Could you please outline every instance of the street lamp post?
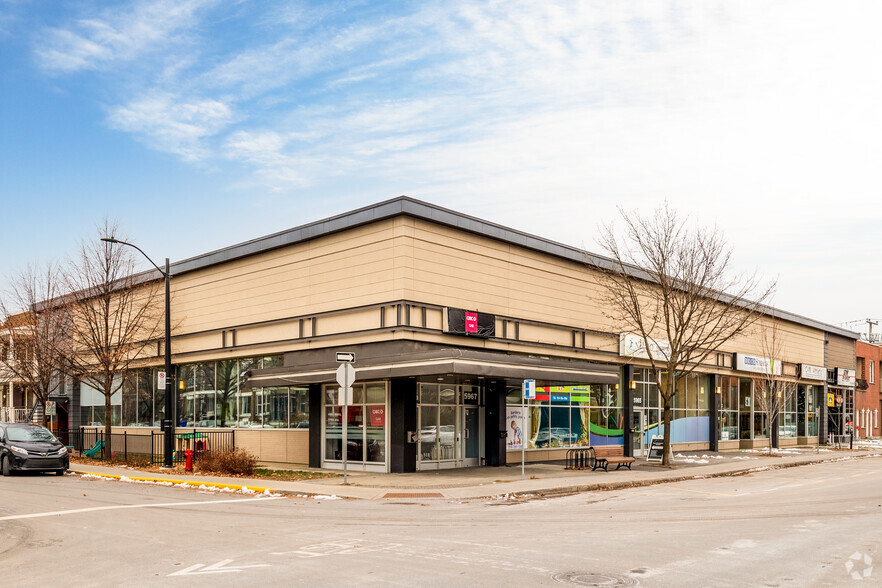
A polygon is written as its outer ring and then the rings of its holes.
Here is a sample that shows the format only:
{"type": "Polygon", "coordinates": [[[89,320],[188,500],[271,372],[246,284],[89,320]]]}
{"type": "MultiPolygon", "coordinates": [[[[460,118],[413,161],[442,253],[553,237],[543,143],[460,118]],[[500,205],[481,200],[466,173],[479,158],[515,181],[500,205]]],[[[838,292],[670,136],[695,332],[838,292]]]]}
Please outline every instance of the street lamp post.
{"type": "Polygon", "coordinates": [[[101,238],[102,241],[130,246],[138,251],[163,275],[165,284],[165,309],[164,342],[165,397],[165,418],[162,423],[164,434],[163,468],[173,468],[174,434],[174,423],[172,416],[174,412],[173,399],[173,387],[171,381],[171,348],[170,293],[170,279],[169,258],[165,258],[165,270],[161,269],[147,254],[136,245],[113,238],[101,238]]]}

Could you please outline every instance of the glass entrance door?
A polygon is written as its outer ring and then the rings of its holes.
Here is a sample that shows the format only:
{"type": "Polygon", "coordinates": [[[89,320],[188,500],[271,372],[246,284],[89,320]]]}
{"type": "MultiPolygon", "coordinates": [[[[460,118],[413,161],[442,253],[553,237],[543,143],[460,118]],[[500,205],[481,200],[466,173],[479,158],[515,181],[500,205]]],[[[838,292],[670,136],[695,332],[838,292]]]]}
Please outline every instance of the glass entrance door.
{"type": "Polygon", "coordinates": [[[467,466],[474,466],[479,465],[480,452],[479,425],[479,416],[477,407],[462,406],[463,421],[462,435],[464,448],[462,465],[467,466]]]}
{"type": "Polygon", "coordinates": [[[474,391],[473,387],[456,385],[420,384],[418,460],[417,469],[439,469],[479,465],[481,449],[480,434],[480,415],[478,403],[478,393],[474,391]]]}
{"type": "Polygon", "coordinates": [[[645,416],[643,410],[635,409],[632,414],[632,435],[633,453],[634,457],[640,457],[644,455],[645,445],[644,447],[645,427],[645,416]]]}

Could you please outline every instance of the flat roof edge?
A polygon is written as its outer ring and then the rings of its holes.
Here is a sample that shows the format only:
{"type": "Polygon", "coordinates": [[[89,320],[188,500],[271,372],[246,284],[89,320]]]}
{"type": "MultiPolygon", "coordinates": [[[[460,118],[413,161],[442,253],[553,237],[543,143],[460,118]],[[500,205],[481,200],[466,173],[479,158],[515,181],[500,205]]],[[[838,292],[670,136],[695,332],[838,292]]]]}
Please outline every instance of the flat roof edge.
{"type": "MultiPolygon", "coordinates": [[[[285,247],[385,219],[406,215],[482,235],[508,243],[602,269],[613,269],[613,263],[611,259],[571,246],[533,235],[406,196],[401,196],[351,211],[179,261],[169,265],[172,275],[186,273],[285,247]]],[[[782,310],[769,307],[770,313],[781,319],[856,340],[860,339],[860,334],[849,330],[782,310]]],[[[153,278],[154,272],[143,272],[153,278]]]]}

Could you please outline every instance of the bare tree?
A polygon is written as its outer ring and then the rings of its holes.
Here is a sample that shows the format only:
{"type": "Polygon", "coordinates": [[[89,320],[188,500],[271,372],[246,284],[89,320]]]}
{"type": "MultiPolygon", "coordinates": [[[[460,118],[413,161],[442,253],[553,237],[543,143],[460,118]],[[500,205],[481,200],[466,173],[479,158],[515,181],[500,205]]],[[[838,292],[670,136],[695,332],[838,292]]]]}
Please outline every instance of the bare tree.
{"type": "Polygon", "coordinates": [[[763,414],[769,429],[769,441],[768,454],[772,454],[774,448],[778,448],[778,443],[774,442],[778,437],[772,427],[779,424],[782,411],[782,407],[788,406],[795,397],[797,386],[795,382],[783,379],[781,358],[784,352],[783,339],[781,335],[779,321],[772,315],[767,322],[759,324],[758,331],[766,367],[760,377],[754,380],[754,400],[756,410],[763,414]]]}
{"type": "Polygon", "coordinates": [[[663,465],[669,465],[673,460],[671,441],[672,403],[678,379],[686,377],[725,343],[747,330],[761,314],[775,287],[774,282],[762,287],[755,276],[731,275],[731,249],[716,228],[691,227],[666,203],[649,216],[618,208],[624,224],[624,235],[620,240],[611,224],[603,227],[599,239],[600,246],[611,256],[611,262],[600,260],[602,275],[600,282],[604,289],[605,314],[623,331],[635,334],[642,340],[663,403],[664,443],[663,465]]]}
{"type": "Polygon", "coordinates": [[[65,352],[69,345],[69,315],[64,307],[52,303],[60,295],[61,276],[57,266],[50,263],[39,269],[31,265],[12,277],[7,295],[0,302],[5,343],[3,351],[0,355],[0,367],[6,379],[11,379],[33,394],[42,409],[42,425],[47,425],[46,403],[54,392],[62,387],[65,364],[65,352]]]}
{"type": "MultiPolygon", "coordinates": [[[[149,356],[162,332],[162,307],[158,273],[135,274],[135,261],[131,248],[95,239],[83,243],[77,258],[72,261],[66,279],[74,348],[70,356],[70,364],[79,380],[99,392],[104,398],[105,455],[112,457],[112,396],[120,391],[130,370],[138,366],[139,360],[149,356]]],[[[116,225],[106,220],[99,229],[100,237],[125,240],[116,225]]]]}

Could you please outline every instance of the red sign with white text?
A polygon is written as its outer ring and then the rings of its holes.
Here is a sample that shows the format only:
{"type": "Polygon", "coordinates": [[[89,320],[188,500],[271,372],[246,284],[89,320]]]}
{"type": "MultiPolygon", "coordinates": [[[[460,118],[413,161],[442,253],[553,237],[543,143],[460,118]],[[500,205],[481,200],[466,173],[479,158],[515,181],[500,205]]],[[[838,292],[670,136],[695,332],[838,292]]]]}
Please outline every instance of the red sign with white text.
{"type": "Polygon", "coordinates": [[[474,312],[465,312],[465,331],[468,333],[478,333],[478,314],[474,312]]]}
{"type": "Polygon", "coordinates": [[[385,426],[385,406],[372,406],[368,409],[370,410],[370,425],[373,427],[381,427],[385,426]]]}

